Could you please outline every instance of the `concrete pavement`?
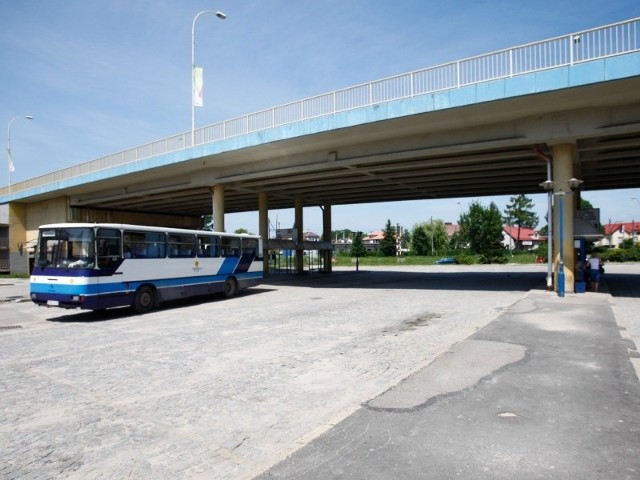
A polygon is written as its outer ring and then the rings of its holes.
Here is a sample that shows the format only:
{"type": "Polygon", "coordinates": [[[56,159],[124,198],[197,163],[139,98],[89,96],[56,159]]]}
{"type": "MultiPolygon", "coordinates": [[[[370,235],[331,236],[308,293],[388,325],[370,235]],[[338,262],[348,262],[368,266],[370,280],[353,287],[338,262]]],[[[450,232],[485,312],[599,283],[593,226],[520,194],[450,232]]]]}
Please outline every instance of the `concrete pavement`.
{"type": "Polygon", "coordinates": [[[560,298],[540,292],[531,292],[498,318],[395,387],[366,403],[354,414],[258,478],[371,479],[640,479],[640,385],[629,359],[630,353],[636,355],[635,344],[621,337],[606,295],[590,294],[560,298]]]}
{"type": "Polygon", "coordinates": [[[279,277],[235,299],[178,303],[140,317],[121,310],[101,315],[36,307],[27,300],[27,281],[0,280],[0,307],[0,411],[0,477],[9,478],[302,478],[639,478],[639,384],[630,360],[638,355],[629,332],[635,331],[640,267],[606,268],[613,296],[607,293],[558,296],[543,291],[543,266],[440,267],[360,271],[305,278],[279,277]],[[626,296],[615,297],[616,288],[626,296]]]}

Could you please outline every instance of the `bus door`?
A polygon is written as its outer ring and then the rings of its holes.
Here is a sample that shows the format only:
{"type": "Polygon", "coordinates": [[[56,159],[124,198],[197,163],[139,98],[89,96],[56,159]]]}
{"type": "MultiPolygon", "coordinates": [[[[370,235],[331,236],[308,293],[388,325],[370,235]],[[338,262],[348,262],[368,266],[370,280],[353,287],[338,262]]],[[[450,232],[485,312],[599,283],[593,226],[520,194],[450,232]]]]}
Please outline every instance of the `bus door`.
{"type": "Polygon", "coordinates": [[[119,229],[98,228],[96,234],[96,243],[97,265],[101,272],[101,277],[111,275],[115,272],[122,262],[121,237],[121,233],[119,229]]]}

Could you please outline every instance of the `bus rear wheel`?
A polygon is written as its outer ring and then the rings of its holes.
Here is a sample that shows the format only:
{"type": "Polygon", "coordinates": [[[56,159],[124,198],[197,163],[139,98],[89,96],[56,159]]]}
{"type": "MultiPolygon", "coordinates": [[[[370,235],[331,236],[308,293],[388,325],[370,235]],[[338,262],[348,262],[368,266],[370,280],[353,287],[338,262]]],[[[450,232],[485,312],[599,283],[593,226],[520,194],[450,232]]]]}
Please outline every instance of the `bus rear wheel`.
{"type": "Polygon", "coordinates": [[[238,289],[236,279],[231,277],[226,279],[224,284],[223,291],[224,295],[226,298],[230,298],[234,297],[237,293],[238,289]]]}
{"type": "Polygon", "coordinates": [[[149,312],[154,306],[155,302],[155,297],[154,292],[152,288],[148,286],[141,286],[136,292],[134,300],[133,307],[136,313],[141,314],[149,312]]]}

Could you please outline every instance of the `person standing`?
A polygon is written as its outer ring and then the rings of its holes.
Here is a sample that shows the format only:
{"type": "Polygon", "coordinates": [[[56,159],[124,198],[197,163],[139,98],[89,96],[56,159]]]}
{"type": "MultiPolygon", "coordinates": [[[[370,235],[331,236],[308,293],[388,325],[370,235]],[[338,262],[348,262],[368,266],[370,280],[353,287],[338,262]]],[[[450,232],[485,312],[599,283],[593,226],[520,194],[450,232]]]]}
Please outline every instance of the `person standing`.
{"type": "Polygon", "coordinates": [[[591,283],[592,291],[597,292],[602,273],[602,261],[599,256],[597,252],[593,252],[588,260],[589,266],[589,274],[591,279],[591,283]]]}

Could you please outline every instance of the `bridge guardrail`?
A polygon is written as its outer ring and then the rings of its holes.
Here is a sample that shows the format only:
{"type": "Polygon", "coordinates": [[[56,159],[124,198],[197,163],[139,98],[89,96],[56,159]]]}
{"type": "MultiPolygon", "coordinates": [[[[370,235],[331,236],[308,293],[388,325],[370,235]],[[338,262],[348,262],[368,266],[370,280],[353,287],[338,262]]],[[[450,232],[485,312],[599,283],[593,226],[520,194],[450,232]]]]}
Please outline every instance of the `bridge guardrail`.
{"type": "Polygon", "coordinates": [[[191,147],[280,126],[368,106],[494,80],[635,52],[640,50],[640,17],[629,20],[527,44],[365,83],[289,103],[196,129],[193,146],[189,131],[18,183],[0,190],[0,196],[33,188],[191,147]]]}

